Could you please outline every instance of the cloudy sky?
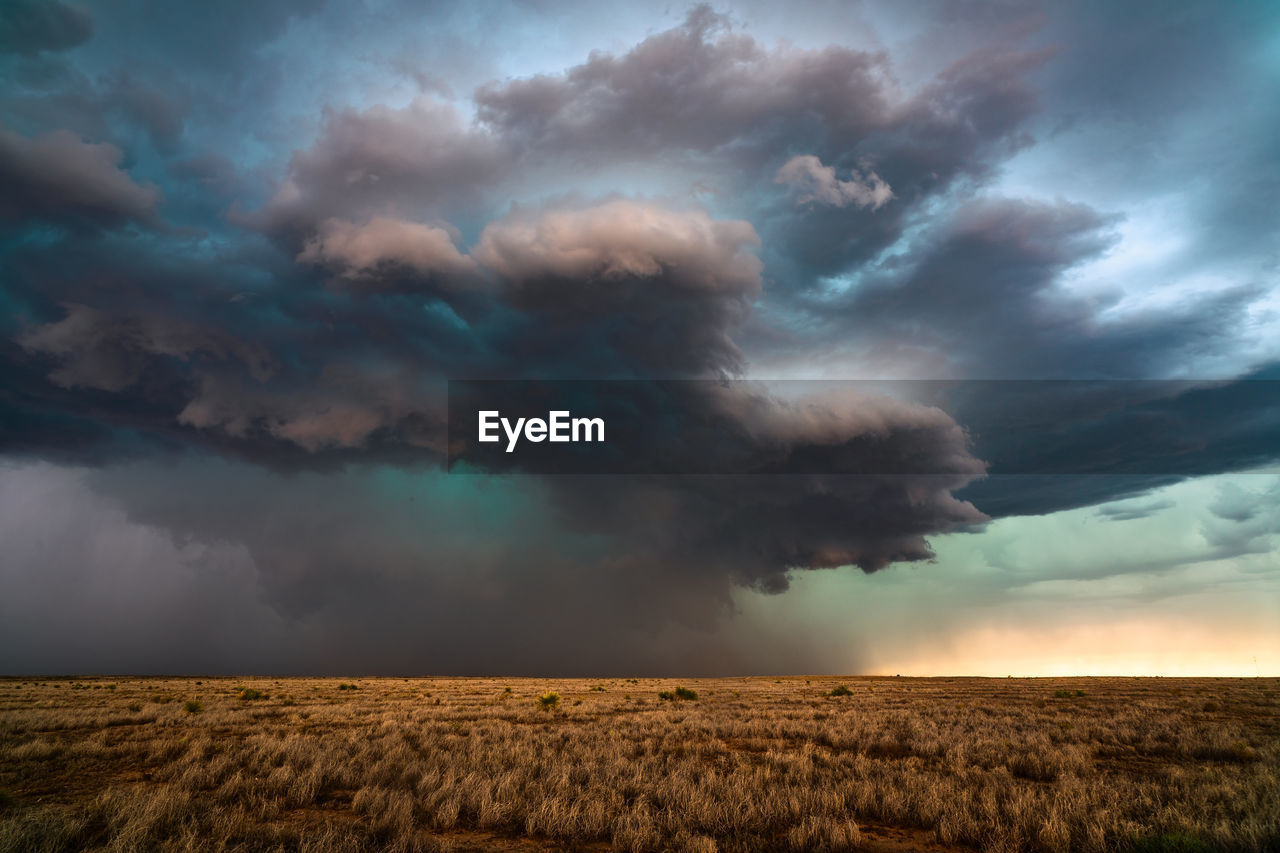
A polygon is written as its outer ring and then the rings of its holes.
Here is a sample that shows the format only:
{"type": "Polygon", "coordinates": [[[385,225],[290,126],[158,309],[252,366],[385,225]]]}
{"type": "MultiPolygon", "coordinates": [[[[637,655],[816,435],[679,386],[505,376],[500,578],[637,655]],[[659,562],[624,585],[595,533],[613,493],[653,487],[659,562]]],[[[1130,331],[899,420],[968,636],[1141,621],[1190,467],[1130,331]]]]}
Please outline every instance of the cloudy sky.
{"type": "Polygon", "coordinates": [[[216,4],[10,0],[0,12],[0,525],[0,671],[16,673],[706,674],[864,672],[915,674],[1280,674],[1280,72],[1280,9],[1273,3],[802,2],[618,3],[265,0],[216,4]],[[704,428],[680,434],[681,459],[719,459],[726,451],[804,464],[767,474],[541,474],[449,470],[449,380],[686,380],[680,397],[704,428]]]}

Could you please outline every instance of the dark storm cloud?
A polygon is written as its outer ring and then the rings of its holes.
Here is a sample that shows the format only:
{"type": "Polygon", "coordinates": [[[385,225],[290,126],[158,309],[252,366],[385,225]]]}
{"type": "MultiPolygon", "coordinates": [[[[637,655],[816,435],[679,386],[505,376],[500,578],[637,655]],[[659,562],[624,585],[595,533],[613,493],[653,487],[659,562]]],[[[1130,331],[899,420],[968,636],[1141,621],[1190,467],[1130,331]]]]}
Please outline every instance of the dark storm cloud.
{"type": "Polygon", "coordinates": [[[54,0],[12,0],[0,8],[0,51],[30,55],[48,51],[63,51],[84,43],[93,35],[93,18],[86,9],[54,0]]]}
{"type": "MultiPolygon", "coordinates": [[[[438,399],[422,388],[417,375],[410,369],[384,373],[335,360],[327,364],[302,387],[256,386],[214,375],[201,376],[193,397],[177,412],[176,423],[195,429],[200,436],[215,434],[253,455],[279,453],[278,444],[289,444],[310,454],[328,450],[352,451],[354,457],[383,443],[406,454],[438,459],[443,447],[443,414],[438,399]]],[[[305,457],[294,457],[292,464],[310,466],[305,457]]]]}
{"type": "MultiPolygon", "coordinates": [[[[488,226],[471,256],[459,253],[447,228],[382,218],[358,226],[336,221],[324,227],[268,289],[254,283],[255,269],[235,271],[235,258],[215,258],[179,269],[126,244],[119,251],[82,245],[79,259],[55,258],[31,249],[15,249],[11,291],[30,300],[36,321],[17,338],[54,384],[119,391],[119,416],[143,400],[171,414],[155,427],[169,432],[175,423],[244,440],[291,441],[308,449],[361,446],[375,434],[416,447],[419,422],[439,423],[443,415],[443,380],[454,375],[644,375],[667,370],[696,375],[741,370],[742,359],[730,336],[760,288],[754,231],[744,222],[714,220],[703,211],[668,211],[654,205],[617,199],[597,205],[518,211],[488,226]],[[96,264],[95,279],[85,280],[80,262],[96,264]],[[171,274],[187,283],[180,292],[171,288],[171,274]],[[111,303],[99,309],[105,287],[112,292],[111,303]]],[[[19,368],[29,374],[40,367],[28,358],[19,368]]]]}
{"type": "Polygon", "coordinates": [[[1158,489],[1181,481],[1186,477],[1175,475],[1057,474],[993,475],[969,485],[956,494],[961,498],[972,502],[994,519],[1018,516],[1039,516],[1131,498],[1138,498],[1158,489]]]}
{"type": "Polygon", "coordinates": [[[937,408],[846,388],[832,388],[784,399],[751,382],[580,382],[451,383],[450,442],[469,472],[522,471],[553,474],[545,483],[565,527],[605,536],[633,558],[653,565],[682,566],[685,575],[709,573],[774,593],[787,588],[789,570],[855,565],[870,573],[894,563],[932,559],[928,534],[981,524],[987,516],[950,494],[982,475],[986,467],[969,453],[968,437],[949,415],[937,408]],[[581,468],[548,445],[514,458],[500,451],[486,453],[475,441],[473,409],[497,406],[512,417],[571,404],[604,418],[610,433],[595,465],[581,468]],[[581,469],[592,476],[572,476],[581,469]]]}
{"type": "MultiPolygon", "coordinates": [[[[739,371],[744,363],[730,336],[761,289],[755,234],[749,224],[617,198],[593,205],[518,210],[485,228],[465,264],[442,230],[388,219],[326,233],[299,258],[303,272],[316,261],[346,270],[431,275],[438,260],[486,280],[483,291],[441,291],[436,306],[456,297],[472,334],[487,340],[486,352],[413,349],[407,343],[427,337],[442,315],[380,290],[332,289],[305,273],[251,299],[228,303],[224,284],[189,275],[186,297],[202,307],[183,306],[158,282],[132,280],[129,319],[70,303],[61,317],[29,329],[19,339],[54,384],[114,392],[99,400],[98,421],[299,471],[382,460],[430,471],[441,457],[442,377],[480,368],[505,376],[587,373],[630,376],[673,371],[697,375],[739,371]],[[262,351],[238,349],[213,333],[222,327],[251,330],[262,351]],[[248,323],[268,308],[291,321],[281,330],[248,323]],[[385,335],[404,344],[392,360],[368,343],[385,335]],[[487,312],[472,309],[465,297],[479,293],[497,304],[487,312]]],[[[934,455],[947,462],[931,475],[846,478],[823,475],[702,479],[558,478],[533,486],[553,511],[550,541],[585,537],[594,544],[583,553],[513,542],[501,550],[511,565],[483,567],[499,588],[520,591],[520,601],[595,608],[600,625],[626,625],[633,633],[677,615],[697,628],[696,612],[721,612],[733,583],[781,592],[791,570],[855,564],[870,572],[892,563],[931,559],[927,535],[983,521],[981,512],[950,494],[979,475],[982,467],[966,450],[964,434],[944,412],[891,401],[821,399],[802,409],[725,396],[721,412],[748,439],[785,455],[821,453],[871,434],[864,455],[898,444],[907,456],[934,455]],[[622,618],[638,602],[634,587],[648,583],[651,607],[622,618]],[[549,592],[567,583],[582,589],[582,599],[549,592]]],[[[239,534],[276,609],[298,617],[324,610],[336,595],[368,609],[369,625],[388,596],[404,593],[407,580],[351,572],[366,561],[393,568],[420,564],[424,554],[395,537],[374,547],[365,534],[289,535],[276,526],[261,535],[239,534]]],[[[141,505],[115,491],[134,520],[187,531],[204,543],[224,536],[202,507],[183,517],[183,504],[141,505]]],[[[430,543],[428,554],[462,572],[475,563],[464,547],[447,540],[430,543]]],[[[714,453],[720,437],[707,431],[687,437],[690,453],[714,453]]],[[[519,628],[527,619],[501,615],[509,605],[478,600],[472,606],[519,628]]],[[[465,586],[451,588],[451,609],[470,598],[465,586]]],[[[477,661],[498,647],[476,644],[477,661]]],[[[22,364],[28,382],[37,364],[22,364]]],[[[82,294],[74,278],[63,286],[82,294]]]]}
{"type": "Polygon", "coordinates": [[[926,539],[930,536],[979,524],[988,518],[970,503],[951,496],[974,475],[899,477],[809,475],[782,475],[742,477],[686,476],[668,482],[620,477],[614,480],[593,477],[579,481],[557,478],[550,483],[555,507],[571,528],[607,536],[626,557],[621,563],[643,573],[661,565],[683,576],[728,580],[774,594],[787,589],[792,571],[856,565],[868,574],[894,564],[932,560],[934,554],[926,539]]]}
{"type": "Polygon", "coordinates": [[[1032,142],[1023,125],[1036,109],[1036,93],[1025,77],[1048,58],[1044,52],[1013,52],[990,47],[963,58],[909,100],[901,104],[888,123],[861,140],[831,136],[826,143],[796,153],[817,154],[823,164],[840,172],[871,169],[893,195],[881,205],[834,207],[810,205],[772,213],[769,233],[783,271],[782,285],[802,298],[817,277],[845,274],[867,262],[902,237],[910,220],[921,208],[957,187],[988,181],[998,163],[1032,142]]]}
{"type": "Polygon", "coordinates": [[[1280,432],[1280,384],[1271,368],[1230,381],[1210,382],[1157,381],[958,383],[962,392],[948,409],[974,434],[974,453],[991,463],[992,478],[970,485],[958,493],[994,516],[1045,514],[1136,495],[1189,478],[1273,465],[1280,453],[1275,438],[1280,432]]]}
{"type": "Polygon", "coordinates": [[[939,233],[920,239],[905,261],[894,259],[880,275],[872,271],[835,305],[842,313],[831,331],[873,347],[883,342],[898,349],[917,348],[939,352],[964,363],[957,366],[964,375],[986,378],[1011,369],[1042,377],[1060,371],[1074,377],[1092,370],[1077,354],[1109,365],[1112,353],[1081,346],[1082,353],[1069,352],[1092,328],[1097,306],[1058,291],[1061,273],[1083,260],[1096,256],[1111,244],[1107,218],[1082,205],[1037,203],[1015,200],[985,200],[965,205],[952,214],[939,233]]]}
{"type": "Polygon", "coordinates": [[[1175,364],[1179,370],[1195,369],[1185,356],[1224,350],[1250,320],[1252,306],[1267,290],[1250,282],[1204,294],[1192,294],[1137,316],[1107,318],[1103,314],[1120,300],[1118,293],[1080,294],[1063,285],[1066,274],[1117,246],[1119,220],[1081,204],[987,198],[966,202],[939,214],[933,227],[916,236],[904,252],[865,267],[841,291],[816,293],[799,301],[816,318],[799,330],[811,345],[815,335],[869,361],[886,352],[904,362],[930,363],[934,371],[972,378],[1095,378],[1128,379],[1168,375],[1175,364]]]}
{"type": "Polygon", "coordinates": [[[743,383],[709,387],[686,403],[707,429],[680,431],[688,446],[676,450],[689,458],[742,455],[750,458],[779,460],[776,474],[739,476],[687,475],[674,478],[552,478],[551,487],[568,519],[626,544],[628,554],[654,553],[655,561],[686,565],[689,572],[716,571],[771,592],[786,589],[788,570],[856,565],[870,573],[893,563],[931,559],[926,535],[981,523],[987,518],[972,505],[950,494],[982,475],[985,466],[970,454],[966,433],[940,409],[867,394],[838,390],[784,402],[743,383]],[[902,472],[892,472],[890,459],[902,460],[902,472]],[[869,472],[861,475],[842,474],[848,470],[869,472]]]}
{"type": "MultiPolygon", "coordinates": [[[[412,329],[422,340],[408,339],[392,354],[370,345],[370,333],[402,333],[405,306],[392,297],[360,308],[345,294],[332,292],[317,278],[293,277],[294,263],[279,261],[277,287],[263,287],[262,257],[254,252],[177,256],[137,239],[104,238],[81,244],[75,255],[53,254],[20,244],[10,250],[10,294],[26,317],[14,334],[15,347],[5,365],[9,406],[25,419],[47,419],[46,407],[68,416],[90,416],[112,430],[139,431],[167,442],[205,443],[283,467],[306,464],[307,449],[321,447],[355,455],[354,444],[374,456],[410,452],[432,430],[420,400],[429,396],[422,387],[421,365],[434,363],[452,346],[460,358],[468,349],[455,321],[439,314],[415,312],[412,329]]],[[[60,451],[62,431],[53,430],[46,439],[51,451],[60,451]]],[[[341,464],[339,460],[312,460],[317,464],[341,464]]]]}
{"type": "Polygon", "coordinates": [[[60,364],[48,377],[56,384],[66,388],[84,387],[107,391],[119,391],[138,382],[148,362],[154,358],[188,359],[198,352],[223,360],[233,355],[245,362],[253,376],[264,380],[269,373],[269,358],[266,353],[229,335],[171,322],[166,318],[132,315],[116,319],[84,305],[68,304],[65,319],[29,331],[17,340],[26,350],[55,357],[60,364]]]}
{"type": "MultiPolygon", "coordinates": [[[[749,222],[714,220],[702,210],[673,211],[651,204],[618,199],[586,207],[557,206],[538,211],[518,210],[485,228],[473,253],[476,259],[503,279],[503,297],[522,317],[500,345],[509,350],[513,368],[518,363],[557,365],[559,375],[628,376],[695,376],[740,372],[744,360],[732,337],[761,289],[759,261],[752,251],[760,242],[749,222]]],[[[539,375],[523,367],[521,375],[539,375]]]]}
{"type": "MultiPolygon", "coordinates": [[[[219,298],[214,280],[184,294],[195,305],[177,306],[159,279],[130,278],[130,311],[121,317],[71,301],[48,307],[62,317],[26,330],[17,339],[27,352],[42,359],[50,381],[63,388],[84,387],[117,393],[122,415],[143,401],[171,414],[154,426],[164,432],[191,426],[193,441],[218,433],[240,442],[291,442],[308,451],[365,448],[376,434],[412,447],[423,445],[408,425],[440,422],[439,380],[458,371],[484,369],[500,375],[599,374],[624,376],[737,373],[744,363],[730,336],[760,289],[755,233],[746,222],[714,220],[700,210],[670,211],[649,203],[613,199],[594,206],[519,210],[485,228],[471,256],[459,255],[444,229],[385,219],[360,228],[338,226],[300,253],[300,264],[335,263],[352,276],[375,275],[389,267],[421,273],[428,282],[439,264],[464,277],[459,305],[473,317],[472,331],[491,338],[487,354],[403,349],[394,360],[369,363],[368,332],[379,324],[398,341],[427,336],[442,315],[432,312],[403,315],[402,304],[362,290],[334,293],[304,275],[282,292],[245,300],[219,298]],[[239,325],[270,303],[295,320],[282,338],[258,326],[255,347],[240,344],[209,321],[239,325]],[[481,312],[469,312],[465,297],[487,294],[503,306],[492,321],[481,312]]],[[[812,444],[804,434],[773,431],[760,440],[783,447],[812,444]]],[[[736,412],[729,418],[762,426],[783,416],[766,410],[736,412]]],[[[71,278],[64,285],[72,298],[90,295],[71,278]]],[[[925,436],[917,453],[939,438],[925,436]]],[[[840,421],[857,414],[846,406],[840,421]]]]}
{"type": "MultiPolygon", "coordinates": [[[[137,620],[130,632],[159,637],[175,612],[213,632],[223,619],[275,649],[265,660],[296,671],[601,673],[732,672],[754,665],[736,657],[717,631],[730,616],[734,583],[777,592],[787,586],[786,564],[860,561],[870,570],[888,559],[926,559],[925,529],[979,518],[972,508],[944,497],[948,482],[919,480],[900,490],[890,483],[817,477],[794,483],[705,478],[679,485],[635,478],[519,478],[503,484],[499,501],[490,494],[499,484],[426,472],[406,474],[373,467],[337,480],[323,473],[299,471],[286,478],[229,460],[185,456],[164,464],[111,465],[86,475],[91,490],[61,487],[60,515],[83,512],[90,517],[65,519],[83,534],[61,540],[56,578],[60,589],[101,588],[77,568],[96,563],[123,580],[148,578],[134,594],[140,611],[162,617],[137,620]],[[190,604],[219,558],[226,564],[216,595],[198,608],[190,604]],[[88,523],[102,504],[128,519],[88,523]],[[123,575],[117,567],[130,554],[143,557],[123,575]],[[158,539],[158,557],[138,544],[158,539]],[[94,560],[75,559],[88,548],[100,555],[94,560]],[[930,507],[906,512],[908,501],[930,507]]],[[[163,654],[129,653],[153,667],[178,647],[206,668],[230,670],[246,659],[244,650],[210,653],[195,627],[170,636],[163,654]]],[[[23,469],[7,499],[19,500],[59,484],[67,475],[23,469]]],[[[79,637],[64,634],[30,657],[58,661],[86,655],[79,637]]],[[[33,570],[28,580],[10,584],[19,602],[48,601],[55,591],[33,570]]],[[[44,555],[23,552],[5,565],[30,570],[44,555]]],[[[89,624],[110,625],[108,608],[95,614],[89,624]]]]}
{"type": "Polygon", "coordinates": [[[156,186],[138,184],[119,166],[124,153],[108,143],[87,143],[68,131],[62,130],[29,139],[0,126],[0,218],[12,221],[33,220],[76,226],[117,224],[128,221],[152,222],[163,194],[156,186]]]}

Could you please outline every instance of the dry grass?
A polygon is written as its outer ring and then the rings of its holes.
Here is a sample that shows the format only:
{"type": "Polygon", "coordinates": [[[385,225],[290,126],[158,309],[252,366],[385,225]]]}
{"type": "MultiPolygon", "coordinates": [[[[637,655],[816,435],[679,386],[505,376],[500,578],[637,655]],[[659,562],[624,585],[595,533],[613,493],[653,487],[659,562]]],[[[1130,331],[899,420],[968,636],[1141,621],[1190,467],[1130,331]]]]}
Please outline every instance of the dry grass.
{"type": "Polygon", "coordinates": [[[496,849],[742,850],[951,849],[1069,851],[1280,850],[1280,684],[1275,680],[1074,679],[1024,680],[854,678],[682,680],[358,679],[207,679],[0,680],[0,851],[126,850],[443,850],[496,849]]]}

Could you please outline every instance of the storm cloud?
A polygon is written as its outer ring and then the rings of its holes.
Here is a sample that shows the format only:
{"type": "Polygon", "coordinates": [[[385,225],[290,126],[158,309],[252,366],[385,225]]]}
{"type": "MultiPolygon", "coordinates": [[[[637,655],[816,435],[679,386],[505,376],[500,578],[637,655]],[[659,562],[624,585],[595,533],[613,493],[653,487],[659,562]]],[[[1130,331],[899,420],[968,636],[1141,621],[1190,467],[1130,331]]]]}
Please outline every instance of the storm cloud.
{"type": "Polygon", "coordinates": [[[0,126],[0,190],[5,198],[0,204],[0,217],[13,221],[40,220],[61,224],[115,225],[123,222],[153,220],[162,193],[154,185],[140,185],[118,167],[124,152],[109,143],[87,143],[69,131],[57,130],[36,138],[26,138],[0,126]]]}
{"type": "MultiPolygon", "coordinates": [[[[1186,21],[1157,26],[1136,12],[1014,4],[1005,26],[941,26],[887,5],[789,30],[752,5],[627,10],[614,34],[575,27],[568,7],[559,50],[547,46],[547,18],[522,6],[488,5],[483,27],[439,9],[451,48],[388,21],[422,21],[420,9],[364,17],[325,2],[236,4],[194,23],[154,6],[93,9],[24,1],[0,19],[0,62],[16,86],[0,99],[0,454],[0,497],[7,600],[48,607],[58,587],[138,589],[94,617],[87,599],[74,604],[97,635],[137,623],[117,646],[96,651],[83,635],[50,643],[33,619],[4,613],[9,669],[543,672],[738,671],[747,666],[734,609],[744,589],[779,596],[812,569],[889,573],[934,560],[937,537],[978,532],[991,520],[1097,506],[1116,525],[1141,522],[1167,507],[1145,493],[1182,480],[1265,465],[1276,458],[1274,249],[1264,241],[1276,215],[1242,188],[1241,174],[1272,184],[1271,137],[1250,131],[1229,152],[1191,134],[1196,121],[1220,116],[1199,85],[1184,107],[1177,98],[1219,44],[1253,45],[1260,12],[1187,7],[1209,44],[1187,40],[1186,21]],[[546,381],[682,381],[677,460],[752,460],[754,474],[450,472],[449,380],[468,380],[546,381]],[[1116,153],[1143,133],[1116,118],[1131,107],[1167,129],[1168,157],[1137,158],[1120,177],[1078,140],[1116,153]],[[738,381],[774,378],[954,381],[862,389],[821,382],[791,397],[738,381]],[[1115,51],[1112,15],[1153,34],[1131,50],[1115,51]],[[195,625],[217,642],[163,643],[177,623],[195,625]],[[1127,84],[1102,92],[1099,52],[1127,84]]],[[[1213,536],[1247,554],[1268,534],[1244,494],[1226,489],[1212,509],[1213,536]]],[[[1250,50],[1239,50],[1220,79],[1266,114],[1250,50]]],[[[611,401],[640,417],[664,412],[648,385],[611,401]]],[[[779,659],[802,669],[808,658],[777,631],[779,659]]]]}

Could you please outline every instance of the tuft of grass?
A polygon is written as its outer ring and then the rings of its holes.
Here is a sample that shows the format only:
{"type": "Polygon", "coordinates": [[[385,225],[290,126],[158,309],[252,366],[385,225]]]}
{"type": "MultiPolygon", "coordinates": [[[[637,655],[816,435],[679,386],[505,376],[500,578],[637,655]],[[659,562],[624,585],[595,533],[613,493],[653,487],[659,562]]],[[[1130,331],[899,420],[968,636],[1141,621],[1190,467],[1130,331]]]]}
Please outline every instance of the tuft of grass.
{"type": "Polygon", "coordinates": [[[239,699],[248,701],[268,698],[268,694],[253,688],[241,688],[238,694],[239,699]]]}
{"type": "Polygon", "coordinates": [[[674,691],[660,691],[658,695],[660,700],[666,701],[685,700],[697,700],[698,696],[696,691],[681,686],[677,686],[674,691]]]}
{"type": "Polygon", "coordinates": [[[549,691],[538,697],[538,704],[541,710],[550,712],[555,710],[559,707],[560,697],[556,692],[549,691]]]}
{"type": "Polygon", "coordinates": [[[832,697],[850,696],[854,693],[845,685],[841,684],[832,689],[828,695],[832,697]]]}
{"type": "Polygon", "coordinates": [[[127,709],[133,713],[137,713],[141,711],[142,707],[141,702],[131,702],[127,705],[127,709]]]}
{"type": "Polygon", "coordinates": [[[196,700],[188,700],[184,702],[184,711],[189,714],[195,714],[200,712],[204,709],[202,703],[196,700]]]}
{"type": "Polygon", "coordinates": [[[1132,849],[1136,853],[1211,853],[1216,848],[1193,836],[1183,832],[1171,832],[1156,836],[1147,837],[1137,840],[1132,849]]]}
{"type": "Polygon", "coordinates": [[[360,689],[358,684],[350,683],[343,682],[338,684],[338,690],[343,691],[352,690],[356,690],[360,689]]]}
{"type": "Polygon", "coordinates": [[[1213,742],[1201,745],[1191,750],[1191,754],[1196,758],[1203,760],[1240,763],[1246,763],[1257,761],[1260,757],[1258,751],[1242,740],[1237,740],[1229,743],[1213,742]]]}

